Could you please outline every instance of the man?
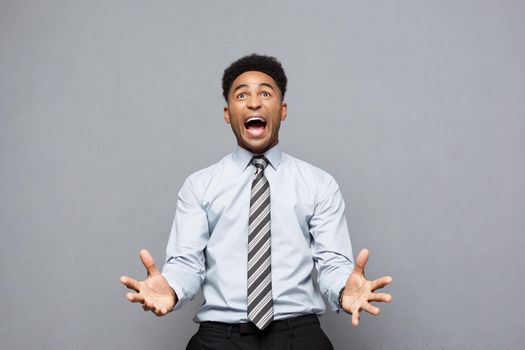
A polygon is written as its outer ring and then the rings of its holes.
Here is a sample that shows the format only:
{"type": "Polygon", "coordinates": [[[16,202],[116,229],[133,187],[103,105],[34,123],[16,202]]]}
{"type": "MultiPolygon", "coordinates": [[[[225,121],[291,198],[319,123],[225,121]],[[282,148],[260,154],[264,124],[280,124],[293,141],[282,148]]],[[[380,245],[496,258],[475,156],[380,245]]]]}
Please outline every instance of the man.
{"type": "Polygon", "coordinates": [[[237,60],[226,69],[223,76],[223,94],[227,104],[224,108],[224,121],[230,124],[238,144],[236,150],[215,164],[188,177],[179,193],[173,228],[168,242],[166,261],[161,274],[147,250],[141,250],[140,257],[147,270],[147,280],[139,281],[123,276],[121,282],[134,291],[127,294],[129,301],[143,303],[143,309],[161,317],[190,301],[202,286],[205,301],[194,318],[201,326],[188,345],[187,349],[289,349],[293,347],[311,349],[332,349],[332,345],[320,327],[317,317],[325,311],[323,295],[334,311],[341,309],[352,314],[352,324],[357,326],[361,310],[377,316],[379,309],[368,302],[390,302],[390,294],[373,292],[391,283],[392,279],[386,276],[370,282],[363,275],[368,256],[366,249],[361,251],[354,265],[344,212],[344,203],[336,182],[328,173],[280,151],[278,140],[280,124],[287,117],[287,106],[284,101],[287,79],[279,61],[272,57],[253,54],[237,60]],[[318,272],[319,289],[315,287],[311,276],[314,266],[318,272]]]}

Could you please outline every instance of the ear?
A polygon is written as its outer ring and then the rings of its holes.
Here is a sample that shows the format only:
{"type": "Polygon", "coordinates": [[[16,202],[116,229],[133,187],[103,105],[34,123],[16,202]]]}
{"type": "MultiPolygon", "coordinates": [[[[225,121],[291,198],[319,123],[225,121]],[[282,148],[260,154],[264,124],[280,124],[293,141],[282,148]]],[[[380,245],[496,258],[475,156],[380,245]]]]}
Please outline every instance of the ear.
{"type": "Polygon", "coordinates": [[[225,106],[224,109],[224,121],[228,124],[230,124],[230,118],[229,113],[228,106],[225,106]]]}
{"type": "Polygon", "coordinates": [[[280,112],[281,116],[281,121],[284,121],[286,119],[287,115],[287,105],[286,103],[282,103],[281,106],[280,112]]]}

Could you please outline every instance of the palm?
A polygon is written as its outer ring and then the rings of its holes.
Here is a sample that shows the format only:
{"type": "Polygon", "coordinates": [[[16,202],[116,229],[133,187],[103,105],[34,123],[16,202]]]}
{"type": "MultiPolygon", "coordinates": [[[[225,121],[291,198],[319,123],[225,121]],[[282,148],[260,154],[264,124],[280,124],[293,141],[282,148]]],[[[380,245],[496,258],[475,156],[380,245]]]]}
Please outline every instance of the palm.
{"type": "Polygon", "coordinates": [[[353,272],[348,279],[345,285],[345,293],[343,297],[343,306],[351,310],[355,305],[361,305],[368,301],[368,297],[371,286],[371,281],[367,280],[363,275],[359,275],[353,272]]]}
{"type": "Polygon", "coordinates": [[[152,256],[145,250],[140,251],[140,257],[147,270],[147,278],[142,281],[137,281],[131,278],[124,276],[120,279],[123,284],[129,288],[134,290],[136,293],[129,292],[126,297],[132,302],[142,302],[144,311],[152,311],[158,316],[163,316],[172,310],[177,301],[176,295],[165,279],[155,265],[152,256]]]}
{"type": "Polygon", "coordinates": [[[373,281],[366,279],[364,272],[364,268],[368,259],[368,252],[365,248],[359,254],[356,260],[356,264],[354,270],[346,281],[342,299],[342,308],[347,312],[352,314],[352,322],[354,326],[358,325],[361,309],[373,315],[378,315],[381,310],[368,302],[372,301],[385,302],[390,302],[392,298],[389,294],[383,293],[375,293],[374,291],[383,287],[392,282],[392,278],[387,275],[373,281]]]}
{"type": "Polygon", "coordinates": [[[156,276],[150,276],[144,281],[139,282],[140,289],[140,293],[144,296],[145,301],[154,305],[160,308],[164,307],[170,309],[173,305],[173,297],[171,293],[171,288],[164,277],[161,274],[156,276]]]}

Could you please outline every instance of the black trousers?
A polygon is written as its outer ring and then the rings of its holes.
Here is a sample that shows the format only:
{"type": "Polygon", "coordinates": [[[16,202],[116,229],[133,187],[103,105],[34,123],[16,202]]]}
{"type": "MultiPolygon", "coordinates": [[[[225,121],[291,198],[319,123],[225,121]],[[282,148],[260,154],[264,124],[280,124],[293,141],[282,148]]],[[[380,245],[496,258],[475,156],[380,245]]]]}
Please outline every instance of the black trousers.
{"type": "Polygon", "coordinates": [[[252,323],[244,324],[231,324],[216,322],[202,322],[197,332],[190,340],[187,346],[186,350],[226,350],[230,349],[249,350],[253,349],[262,350],[289,350],[293,349],[324,350],[333,350],[333,347],[328,338],[321,328],[318,319],[316,315],[306,315],[289,319],[274,321],[263,331],[258,330],[252,323]]]}

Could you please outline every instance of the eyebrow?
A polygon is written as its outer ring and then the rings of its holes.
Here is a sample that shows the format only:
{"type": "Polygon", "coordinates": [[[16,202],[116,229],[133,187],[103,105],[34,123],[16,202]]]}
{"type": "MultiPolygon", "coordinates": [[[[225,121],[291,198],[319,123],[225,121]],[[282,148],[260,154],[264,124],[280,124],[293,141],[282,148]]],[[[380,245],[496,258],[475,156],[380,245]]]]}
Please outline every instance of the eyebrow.
{"type": "MultiPolygon", "coordinates": [[[[258,87],[265,86],[269,88],[273,91],[275,91],[274,87],[271,84],[263,82],[258,85],[258,87]]],[[[241,84],[237,86],[236,86],[232,93],[235,93],[235,91],[239,90],[239,89],[248,87],[248,85],[246,84],[241,84]]]]}

